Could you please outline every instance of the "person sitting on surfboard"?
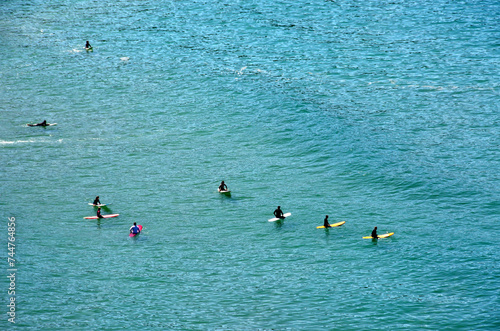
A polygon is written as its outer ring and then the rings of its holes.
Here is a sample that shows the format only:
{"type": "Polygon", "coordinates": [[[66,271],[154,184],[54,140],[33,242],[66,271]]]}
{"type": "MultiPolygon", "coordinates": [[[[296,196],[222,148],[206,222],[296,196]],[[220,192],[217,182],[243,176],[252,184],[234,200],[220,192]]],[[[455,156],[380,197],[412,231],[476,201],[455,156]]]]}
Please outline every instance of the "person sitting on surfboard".
{"type": "Polygon", "coordinates": [[[280,208],[280,206],[278,206],[276,210],[274,212],[275,217],[277,218],[284,219],[285,217],[283,216],[283,212],[280,208]]]}
{"type": "Polygon", "coordinates": [[[326,228],[331,227],[331,226],[328,221],[328,216],[327,214],[324,220],[324,227],[326,228]]]}
{"type": "Polygon", "coordinates": [[[140,228],[137,225],[135,221],[134,224],[130,229],[130,233],[137,234],[140,232],[140,228]]]}
{"type": "Polygon", "coordinates": [[[92,47],[89,42],[90,41],[86,41],[85,49],[86,48],[87,49],[91,49],[92,47]]]}
{"type": "Polygon", "coordinates": [[[96,196],[95,201],[94,199],[93,205],[100,205],[101,203],[99,199],[99,196],[96,196]]]}
{"type": "Polygon", "coordinates": [[[221,191],[226,191],[228,189],[226,184],[225,184],[223,180],[219,186],[218,190],[221,191]]]}
{"type": "Polygon", "coordinates": [[[377,227],[375,226],[371,234],[371,237],[375,239],[378,239],[377,231],[377,227]]]}
{"type": "Polygon", "coordinates": [[[103,216],[101,214],[101,209],[99,206],[97,212],[97,217],[99,218],[103,218],[103,216]]]}

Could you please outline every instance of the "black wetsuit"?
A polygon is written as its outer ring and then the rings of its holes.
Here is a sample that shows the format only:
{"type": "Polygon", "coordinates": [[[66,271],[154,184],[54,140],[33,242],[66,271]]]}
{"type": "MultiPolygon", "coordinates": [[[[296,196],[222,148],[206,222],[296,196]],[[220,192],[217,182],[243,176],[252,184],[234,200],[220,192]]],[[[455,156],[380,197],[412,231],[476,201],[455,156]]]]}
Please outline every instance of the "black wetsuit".
{"type": "Polygon", "coordinates": [[[371,237],[375,239],[378,238],[377,231],[378,230],[374,229],[371,234],[371,237]]]}
{"type": "Polygon", "coordinates": [[[227,190],[227,185],[225,184],[221,184],[219,187],[219,191],[222,191],[227,190]]]}
{"type": "Polygon", "coordinates": [[[280,209],[276,209],[274,212],[275,217],[278,218],[284,218],[283,215],[283,211],[280,209]]]}
{"type": "Polygon", "coordinates": [[[99,198],[96,198],[93,203],[94,205],[98,205],[101,204],[99,198]]]}
{"type": "Polygon", "coordinates": [[[103,218],[99,209],[97,212],[97,217],[99,218],[103,218]]]}
{"type": "Polygon", "coordinates": [[[328,219],[329,218],[325,217],[324,222],[324,227],[326,228],[330,227],[330,225],[328,221],[328,219]]]}

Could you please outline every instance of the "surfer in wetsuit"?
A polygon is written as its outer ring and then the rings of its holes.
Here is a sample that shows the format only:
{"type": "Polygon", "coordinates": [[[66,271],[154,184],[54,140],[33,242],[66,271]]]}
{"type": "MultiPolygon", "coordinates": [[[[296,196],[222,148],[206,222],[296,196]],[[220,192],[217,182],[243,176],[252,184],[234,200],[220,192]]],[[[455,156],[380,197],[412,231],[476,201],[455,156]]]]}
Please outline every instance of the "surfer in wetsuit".
{"type": "Polygon", "coordinates": [[[101,215],[101,209],[99,206],[97,212],[97,216],[99,219],[102,218],[104,217],[101,215]]]}
{"type": "Polygon", "coordinates": [[[140,233],[140,230],[135,221],[134,224],[130,229],[130,233],[136,234],[140,233]]]}
{"type": "Polygon", "coordinates": [[[277,218],[284,219],[285,217],[283,216],[283,212],[280,208],[280,206],[278,206],[276,210],[274,212],[275,217],[277,218]]]}
{"type": "Polygon", "coordinates": [[[86,41],[85,49],[91,49],[92,47],[89,42],[90,41],[86,41]]]}
{"type": "Polygon", "coordinates": [[[327,214],[324,220],[324,227],[327,228],[331,227],[331,226],[328,221],[328,216],[327,214]]]}
{"type": "Polygon", "coordinates": [[[377,228],[376,226],[375,226],[371,234],[371,237],[374,239],[378,239],[377,228]]]}
{"type": "Polygon", "coordinates": [[[47,126],[49,125],[46,121],[45,119],[43,122],[35,124],[28,124],[28,126],[47,126]]]}
{"type": "Polygon", "coordinates": [[[100,205],[101,203],[99,199],[99,196],[96,196],[95,201],[94,199],[93,205],[100,205]]]}
{"type": "Polygon", "coordinates": [[[226,184],[225,184],[223,180],[219,186],[218,190],[220,191],[224,191],[228,189],[226,184]]]}

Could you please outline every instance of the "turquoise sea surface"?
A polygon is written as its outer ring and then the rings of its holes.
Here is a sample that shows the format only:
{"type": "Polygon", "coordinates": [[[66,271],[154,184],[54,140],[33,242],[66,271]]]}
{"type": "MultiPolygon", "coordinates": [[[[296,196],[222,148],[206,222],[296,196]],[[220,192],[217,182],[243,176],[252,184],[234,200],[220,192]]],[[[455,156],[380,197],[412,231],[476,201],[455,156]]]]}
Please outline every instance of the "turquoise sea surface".
{"type": "Polygon", "coordinates": [[[500,75],[500,2],[491,0],[291,1],[77,0],[5,0],[0,3],[0,249],[2,253],[0,329],[87,330],[500,330],[500,75]],[[104,214],[119,213],[119,218],[87,220],[82,217],[96,215],[96,209],[88,205],[99,194],[104,214]],[[281,222],[268,222],[277,206],[293,215],[281,222]],[[376,225],[380,233],[395,232],[392,237],[375,241],[365,239],[376,225]],[[130,239],[127,232],[134,221],[144,226],[141,235],[130,239]],[[318,229],[327,214],[331,223],[346,221],[342,227],[318,229]],[[232,192],[230,196],[218,194],[217,187],[223,179],[232,192]],[[58,125],[49,127],[27,127],[44,120],[58,125]],[[94,50],[84,50],[87,39],[94,50]],[[15,298],[14,312],[8,305],[15,298]]]}

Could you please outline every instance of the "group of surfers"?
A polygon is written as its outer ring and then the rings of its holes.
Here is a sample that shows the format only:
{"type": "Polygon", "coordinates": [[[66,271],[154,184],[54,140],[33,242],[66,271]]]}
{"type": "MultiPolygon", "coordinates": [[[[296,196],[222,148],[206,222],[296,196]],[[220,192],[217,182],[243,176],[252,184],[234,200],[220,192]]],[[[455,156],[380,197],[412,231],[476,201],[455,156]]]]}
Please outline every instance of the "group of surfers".
{"type": "MultiPolygon", "coordinates": [[[[284,219],[283,212],[280,207],[279,205],[276,210],[274,212],[275,217],[277,218],[284,219]]],[[[373,231],[372,229],[371,237],[374,239],[378,239],[377,228],[378,227],[374,227],[373,231]]],[[[328,219],[328,215],[325,216],[325,217],[323,226],[326,228],[333,227],[329,224],[328,219]]]]}
{"type": "MultiPolygon", "coordinates": [[[[141,231],[139,227],[137,225],[135,221],[133,225],[129,230],[129,232],[133,234],[139,234],[141,231]]],[[[98,197],[97,195],[93,202],[93,205],[96,206],[102,205],[102,203],[100,201],[99,195],[98,197]]],[[[99,219],[103,217],[101,213],[101,207],[98,207],[97,212],[97,216],[99,219]]]]}
{"type": "MultiPolygon", "coordinates": [[[[276,218],[283,219],[285,218],[283,211],[282,211],[280,206],[279,205],[275,211],[274,210],[274,215],[276,218]]],[[[226,184],[222,181],[218,189],[220,191],[227,191],[228,189],[226,184]]],[[[374,239],[378,239],[377,228],[376,226],[372,231],[371,236],[374,239]]],[[[324,227],[326,228],[333,227],[329,224],[328,219],[329,215],[326,215],[324,221],[324,227]]]]}
{"type": "MultiPolygon", "coordinates": [[[[283,211],[282,211],[280,206],[278,206],[274,213],[273,213],[276,218],[283,219],[285,218],[283,211]]],[[[136,234],[140,233],[140,230],[135,221],[134,224],[130,229],[130,233],[136,234]]],[[[228,189],[226,184],[222,181],[218,188],[219,191],[227,191],[228,189]]],[[[377,229],[376,225],[372,231],[371,236],[374,240],[378,238],[377,229]]],[[[328,219],[329,215],[326,215],[324,221],[324,227],[326,228],[333,227],[329,224],[328,219]]],[[[93,205],[100,205],[101,203],[99,199],[99,196],[97,196],[93,203],[93,205]]],[[[97,212],[97,217],[99,218],[103,218],[101,214],[101,207],[98,207],[97,212]]]]}

